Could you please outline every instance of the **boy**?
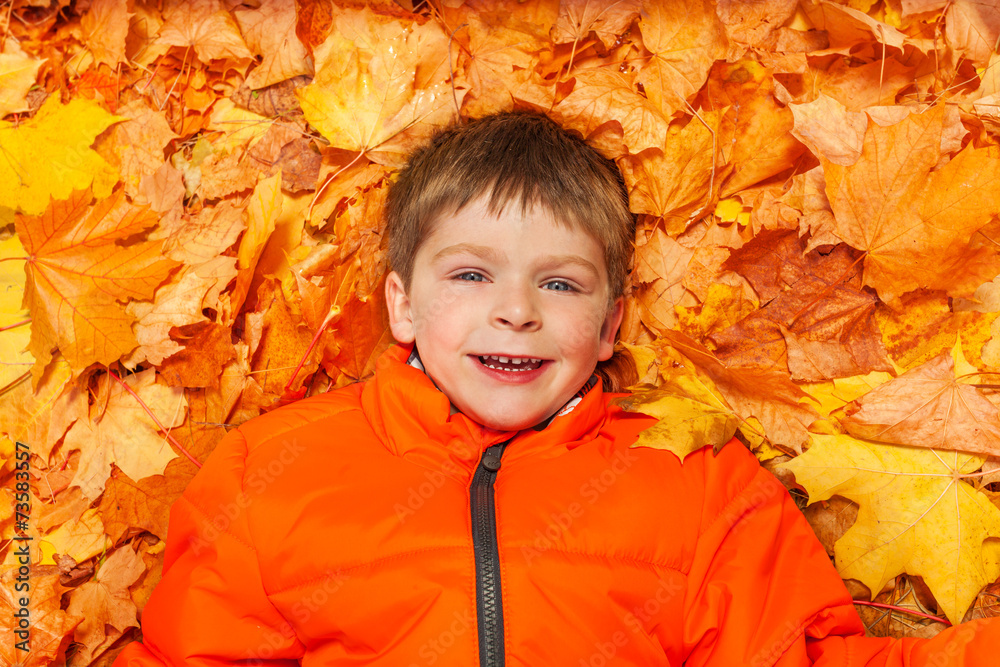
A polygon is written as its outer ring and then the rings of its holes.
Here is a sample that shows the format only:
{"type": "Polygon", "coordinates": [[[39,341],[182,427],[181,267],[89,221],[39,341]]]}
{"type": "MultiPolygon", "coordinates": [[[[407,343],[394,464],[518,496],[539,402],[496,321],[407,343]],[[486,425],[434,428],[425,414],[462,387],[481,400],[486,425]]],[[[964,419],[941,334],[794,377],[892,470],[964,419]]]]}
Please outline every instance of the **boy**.
{"type": "Polygon", "coordinates": [[[849,596],[817,540],[784,489],[737,441],[715,454],[707,446],[680,463],[670,452],[628,446],[655,420],[612,407],[594,368],[612,356],[633,232],[624,186],[614,165],[540,115],[501,114],[451,128],[415,154],[390,191],[386,212],[393,269],[385,286],[392,332],[400,344],[385,353],[372,380],[296,403],[253,420],[226,436],[173,509],[163,578],[143,612],[144,643],[127,646],[115,665],[574,665],[985,665],[1000,638],[997,622],[960,626],[927,641],[866,638],[849,596]]]}

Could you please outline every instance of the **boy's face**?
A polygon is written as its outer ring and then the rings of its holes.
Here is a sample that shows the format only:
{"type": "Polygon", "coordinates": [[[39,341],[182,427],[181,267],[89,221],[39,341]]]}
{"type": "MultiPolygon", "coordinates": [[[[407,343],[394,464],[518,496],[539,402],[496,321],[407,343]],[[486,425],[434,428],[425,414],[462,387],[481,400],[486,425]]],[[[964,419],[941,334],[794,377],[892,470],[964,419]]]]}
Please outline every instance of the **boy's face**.
{"type": "Polygon", "coordinates": [[[609,284],[603,249],[598,241],[582,230],[556,223],[548,209],[536,206],[522,217],[512,204],[498,216],[488,213],[484,196],[452,215],[443,217],[420,247],[414,261],[412,284],[407,292],[395,271],[387,277],[386,291],[392,335],[401,343],[415,342],[426,372],[458,409],[484,426],[500,430],[516,430],[531,427],[555,413],[576,393],[593,372],[598,361],[610,358],[623,309],[620,296],[609,311],[609,284]]]}

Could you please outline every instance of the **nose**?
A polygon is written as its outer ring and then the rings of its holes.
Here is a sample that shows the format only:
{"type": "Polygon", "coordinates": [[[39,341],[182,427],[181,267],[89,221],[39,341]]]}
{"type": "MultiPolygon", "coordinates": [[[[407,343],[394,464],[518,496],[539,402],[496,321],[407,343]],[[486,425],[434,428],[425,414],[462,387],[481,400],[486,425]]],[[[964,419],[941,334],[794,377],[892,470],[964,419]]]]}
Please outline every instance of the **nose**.
{"type": "Polygon", "coordinates": [[[506,285],[497,290],[496,300],[493,306],[491,316],[494,326],[505,329],[531,331],[535,330],[541,326],[541,317],[537,305],[533,286],[523,285],[506,285]]]}

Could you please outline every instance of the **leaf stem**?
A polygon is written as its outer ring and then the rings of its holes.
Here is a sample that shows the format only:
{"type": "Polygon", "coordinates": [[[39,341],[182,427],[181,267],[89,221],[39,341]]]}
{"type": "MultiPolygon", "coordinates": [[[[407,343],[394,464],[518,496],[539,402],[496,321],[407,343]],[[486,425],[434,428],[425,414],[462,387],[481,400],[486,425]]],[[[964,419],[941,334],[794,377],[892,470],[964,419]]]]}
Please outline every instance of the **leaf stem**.
{"type": "Polygon", "coordinates": [[[951,627],[952,623],[946,619],[911,609],[895,605],[861,600],[853,600],[853,604],[891,610],[927,618],[951,627]]]}
{"type": "Polygon", "coordinates": [[[31,318],[27,318],[18,322],[8,325],[0,327],[0,332],[6,331],[12,329],[31,323],[31,318]]]}
{"type": "Polygon", "coordinates": [[[306,221],[311,222],[313,208],[323,192],[332,181],[343,172],[349,168],[363,156],[365,155],[365,151],[361,150],[358,154],[352,161],[327,178],[323,184],[316,193],[311,202],[306,217],[306,221]]]}
{"type": "Polygon", "coordinates": [[[134,398],[160,429],[171,444],[191,461],[199,469],[203,466],[198,460],[171,435],[169,431],[133,389],[126,384],[114,371],[109,370],[109,374],[134,398]]]}
{"type": "Polygon", "coordinates": [[[341,313],[341,308],[335,305],[331,307],[326,317],[317,330],[307,350],[303,355],[284,388],[285,392],[289,391],[303,365],[309,357],[326,327],[341,313]]]}

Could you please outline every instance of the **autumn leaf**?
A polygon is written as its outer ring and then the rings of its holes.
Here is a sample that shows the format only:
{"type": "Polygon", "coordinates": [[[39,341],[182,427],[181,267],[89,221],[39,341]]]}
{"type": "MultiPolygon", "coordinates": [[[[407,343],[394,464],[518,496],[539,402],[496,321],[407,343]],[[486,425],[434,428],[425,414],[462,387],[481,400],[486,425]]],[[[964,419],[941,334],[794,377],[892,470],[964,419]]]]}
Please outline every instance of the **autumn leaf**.
{"type": "Polygon", "coordinates": [[[125,58],[125,44],[131,15],[127,11],[127,0],[94,0],[87,11],[82,17],[80,22],[84,40],[96,60],[114,67],[125,58]]]}
{"type": "Polygon", "coordinates": [[[31,57],[24,53],[13,40],[7,40],[3,46],[0,55],[0,119],[11,113],[27,111],[26,95],[35,82],[38,71],[44,60],[31,57]]]}
{"type": "Polygon", "coordinates": [[[763,425],[767,437],[772,443],[784,445],[798,451],[808,438],[807,428],[818,416],[814,410],[801,401],[808,395],[779,371],[753,368],[728,367],[701,345],[678,332],[669,331],[663,334],[658,345],[672,347],[709,379],[745,424],[754,418],[763,425]]]}
{"type": "Polygon", "coordinates": [[[336,30],[315,51],[316,75],[312,84],[296,91],[307,121],[335,147],[362,153],[382,164],[399,165],[403,153],[438,126],[447,124],[456,113],[455,100],[461,101],[462,91],[455,91],[437,76],[438,69],[448,61],[448,39],[440,27],[432,23],[408,26],[388,18],[376,17],[369,9],[361,10],[339,10],[335,18],[336,30]]]}
{"type": "Polygon", "coordinates": [[[995,187],[1000,174],[1000,155],[991,149],[978,149],[970,144],[940,169],[934,169],[940,158],[939,148],[942,134],[943,107],[934,107],[921,114],[912,114],[892,126],[869,125],[860,160],[850,167],[824,162],[828,194],[836,221],[835,233],[848,244],[866,252],[864,284],[873,286],[883,299],[891,299],[916,288],[941,289],[956,297],[969,294],[981,283],[997,274],[999,266],[993,252],[971,249],[967,244],[974,231],[985,225],[1000,206],[1000,188],[995,187]]]}
{"type": "Polygon", "coordinates": [[[844,427],[855,437],[882,442],[998,456],[1000,452],[1000,417],[997,406],[988,400],[980,389],[956,377],[955,363],[951,352],[946,352],[864,395],[847,408],[847,416],[840,419],[844,427]]]}
{"type": "Polygon", "coordinates": [[[146,530],[163,540],[167,538],[169,511],[172,504],[181,494],[190,480],[187,476],[169,473],[173,466],[167,466],[165,475],[153,475],[135,482],[116,467],[108,478],[99,509],[104,525],[112,543],[117,544],[130,529],[146,530]]]}
{"type": "Polygon", "coordinates": [[[110,165],[90,148],[98,134],[119,120],[91,101],[76,99],[65,105],[60,104],[57,95],[48,99],[31,119],[18,125],[0,119],[0,200],[5,206],[33,215],[43,213],[48,206],[50,197],[61,200],[70,198],[73,191],[90,188],[98,199],[108,196],[119,177],[110,165]]]}
{"type": "Polygon", "coordinates": [[[660,420],[656,425],[642,432],[632,447],[651,447],[671,451],[683,461],[687,455],[707,445],[720,447],[731,439],[739,426],[739,419],[718,392],[703,378],[680,364],[661,364],[660,369],[661,383],[654,389],[632,388],[633,394],[615,401],[622,409],[655,417],[660,420]]]}
{"type": "Polygon", "coordinates": [[[30,623],[30,652],[26,654],[16,649],[14,631],[17,620],[15,614],[21,606],[15,589],[17,569],[7,569],[0,576],[0,636],[3,640],[0,644],[0,661],[7,665],[21,665],[25,667],[43,666],[53,664],[59,659],[64,638],[71,633],[85,619],[81,616],[75,616],[62,609],[61,600],[67,588],[59,583],[60,574],[56,566],[32,567],[30,601],[28,608],[30,623]]]}
{"type": "Polygon", "coordinates": [[[94,579],[83,584],[72,592],[67,610],[68,614],[84,617],[84,621],[74,628],[74,639],[84,647],[73,658],[85,663],[101,653],[120,637],[127,628],[140,626],[136,616],[137,609],[131,598],[129,588],[146,569],[140,554],[133,551],[131,546],[126,545],[114,551],[101,565],[94,579]]]}
{"type": "Polygon", "coordinates": [[[25,251],[17,235],[0,241],[0,388],[5,388],[29,371],[35,360],[27,350],[30,339],[30,312],[22,307],[23,295],[26,279],[23,263],[16,260],[25,257],[25,251]]]}
{"type": "Polygon", "coordinates": [[[654,138],[656,149],[642,151],[643,144],[630,143],[626,137],[630,150],[639,154],[626,156],[618,162],[629,190],[632,211],[664,218],[667,233],[675,236],[683,232],[693,220],[711,208],[715,187],[715,161],[713,154],[715,143],[712,126],[717,120],[717,114],[705,113],[703,119],[690,119],[683,128],[675,128],[661,138],[654,138]],[[676,179],[671,176],[678,173],[685,173],[685,179],[676,179]]]}
{"type": "Polygon", "coordinates": [[[296,35],[296,4],[294,0],[270,0],[256,9],[242,8],[235,9],[235,16],[249,47],[256,53],[263,56],[263,60],[246,78],[246,85],[252,89],[260,89],[299,75],[312,75],[312,71],[305,47],[296,35]]]}
{"type": "Polygon", "coordinates": [[[1000,510],[962,478],[983,465],[984,457],[972,454],[902,447],[866,442],[843,435],[812,435],[814,444],[803,454],[778,467],[793,471],[797,482],[807,489],[811,503],[839,495],[859,503],[858,521],[836,544],[836,563],[841,576],[860,580],[873,592],[881,591],[888,580],[904,572],[923,577],[950,621],[959,622],[980,589],[1000,576],[1000,540],[987,540],[1000,537],[1000,510]]]}
{"type": "Polygon", "coordinates": [[[585,137],[592,135],[600,126],[608,122],[618,124],[622,129],[624,143],[630,153],[635,154],[650,148],[660,149],[665,144],[668,134],[668,121],[655,105],[635,90],[634,76],[605,68],[579,70],[574,73],[575,83],[574,90],[553,109],[553,113],[562,124],[579,132],[585,137]]]}
{"type": "Polygon", "coordinates": [[[32,311],[31,350],[37,362],[32,372],[37,378],[51,357],[53,347],[60,349],[76,372],[95,362],[109,364],[132,350],[136,343],[129,319],[114,300],[148,299],[173,266],[173,262],[160,258],[161,241],[139,241],[123,246],[118,242],[143,233],[156,224],[156,217],[147,210],[127,205],[121,191],[110,198],[93,203],[89,191],[77,191],[66,201],[55,201],[43,216],[20,216],[15,225],[28,254],[25,304],[32,311]]]}
{"type": "Polygon", "coordinates": [[[588,0],[564,0],[560,5],[560,12],[552,33],[556,42],[578,42],[584,40],[590,32],[594,32],[605,46],[610,46],[638,15],[640,2],[636,0],[614,0],[610,1],[588,0]]]}
{"type": "Polygon", "coordinates": [[[163,25],[160,30],[157,42],[164,45],[193,49],[196,56],[203,62],[224,58],[249,59],[253,57],[248,49],[232,16],[223,6],[219,0],[168,0],[163,11],[163,25]]]}
{"type": "Polygon", "coordinates": [[[863,374],[874,370],[891,371],[875,320],[875,296],[860,289],[856,254],[842,244],[826,252],[805,252],[804,244],[793,231],[764,231],[733,254],[723,267],[733,269],[748,279],[766,305],[727,329],[714,334],[710,338],[720,359],[737,365],[767,368],[787,363],[793,379],[811,381],[863,374]]]}
{"type": "Polygon", "coordinates": [[[89,420],[77,422],[66,435],[66,448],[82,450],[81,462],[72,483],[80,487],[88,498],[95,499],[100,496],[111,473],[111,464],[115,465],[133,480],[140,480],[151,475],[162,474],[168,462],[176,457],[159,426],[170,428],[179,426],[184,422],[187,406],[182,390],[157,383],[154,369],[149,369],[122,379],[135,393],[135,397],[106,374],[101,376],[98,392],[100,401],[92,407],[89,420]],[[156,423],[145,408],[152,412],[161,424],[156,423]]]}
{"type": "Polygon", "coordinates": [[[636,82],[642,85],[649,100],[666,114],[685,108],[685,104],[703,85],[714,62],[724,56],[726,49],[725,34],[712,6],[707,0],[695,0],[691,2],[656,2],[645,0],[639,24],[644,46],[653,56],[642,66],[636,82]]]}

